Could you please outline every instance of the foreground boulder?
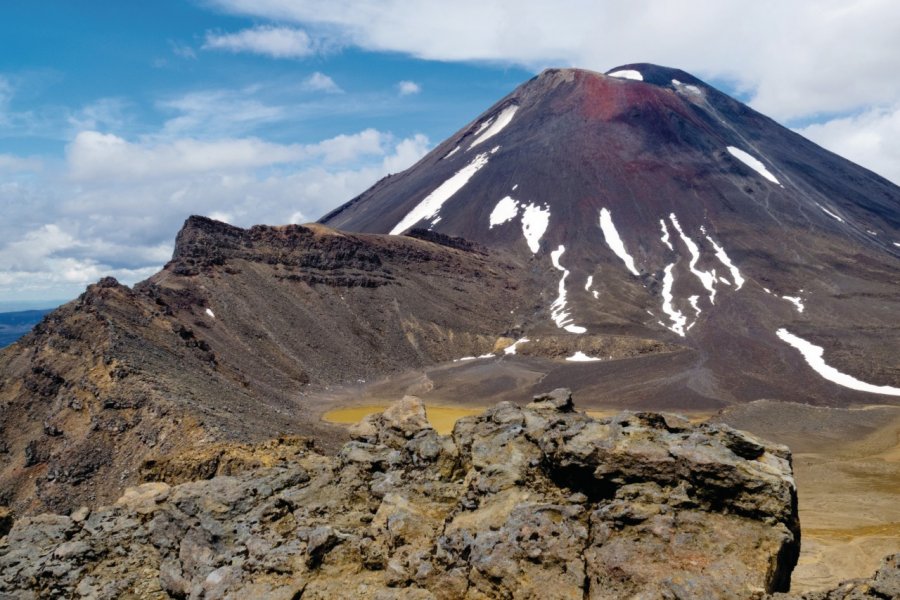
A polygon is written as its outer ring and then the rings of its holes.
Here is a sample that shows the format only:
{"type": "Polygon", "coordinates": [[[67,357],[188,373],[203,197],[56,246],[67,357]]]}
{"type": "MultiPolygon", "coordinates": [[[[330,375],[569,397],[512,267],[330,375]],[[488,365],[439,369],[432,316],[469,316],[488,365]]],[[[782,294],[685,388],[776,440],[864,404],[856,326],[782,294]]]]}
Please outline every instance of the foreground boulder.
{"type": "Polygon", "coordinates": [[[451,436],[440,436],[428,425],[422,403],[410,397],[352,429],[353,439],[333,458],[304,449],[272,467],[173,486],[158,481],[129,489],[114,506],[66,515],[43,515],[18,519],[0,543],[0,596],[13,598],[64,597],[119,598],[598,598],[751,598],[786,589],[799,551],[799,528],[789,451],[722,425],[694,425],[671,415],[630,413],[599,420],[575,411],[569,394],[558,389],[523,408],[504,402],[478,416],[459,420],[451,436]]]}

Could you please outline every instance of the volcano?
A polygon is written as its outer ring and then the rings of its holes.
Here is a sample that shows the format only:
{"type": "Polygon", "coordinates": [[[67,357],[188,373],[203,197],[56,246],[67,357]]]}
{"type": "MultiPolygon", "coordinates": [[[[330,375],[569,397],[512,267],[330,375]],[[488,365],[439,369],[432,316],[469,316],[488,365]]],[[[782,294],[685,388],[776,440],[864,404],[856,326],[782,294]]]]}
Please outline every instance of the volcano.
{"type": "MultiPolygon", "coordinates": [[[[130,289],[109,278],[89,287],[81,297],[46,316],[33,332],[0,353],[0,503],[24,514],[115,501],[125,485],[137,483],[155,457],[193,452],[222,443],[256,443],[281,433],[311,436],[326,449],[337,449],[347,431],[320,419],[333,406],[419,395],[427,402],[483,406],[501,400],[517,401],[560,386],[574,389],[586,407],[712,411],[767,398],[824,406],[895,403],[900,391],[900,188],[802,138],[685,72],[637,63],[603,74],[573,69],[549,69],[516,89],[405,172],[387,177],[316,224],[240,228],[201,217],[188,218],[177,238],[173,258],[159,273],[130,289]]],[[[187,475],[207,476],[235,469],[227,451],[203,450],[204,461],[187,475]]]]}
{"type": "Polygon", "coordinates": [[[517,313],[516,327],[529,339],[554,333],[573,336],[625,335],[676,343],[690,350],[692,358],[674,369],[635,362],[626,370],[592,364],[607,393],[639,386],[649,394],[648,380],[674,394],[732,402],[764,397],[787,398],[815,404],[857,402],[900,395],[900,189],[884,179],[825,150],[684,71],[634,63],[602,74],[576,69],[549,69],[513,91],[405,172],[387,178],[320,220],[331,228],[398,235],[418,227],[516,253],[542,283],[542,300],[517,313]]]}

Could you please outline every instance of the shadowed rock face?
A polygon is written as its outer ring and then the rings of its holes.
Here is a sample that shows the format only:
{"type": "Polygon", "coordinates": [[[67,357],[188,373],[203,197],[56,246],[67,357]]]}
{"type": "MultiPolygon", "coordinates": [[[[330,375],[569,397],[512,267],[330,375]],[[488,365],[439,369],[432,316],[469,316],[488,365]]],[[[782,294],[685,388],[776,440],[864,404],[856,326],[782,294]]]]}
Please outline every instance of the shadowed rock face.
{"type": "Polygon", "coordinates": [[[748,598],[786,589],[800,543],[789,451],[722,425],[693,425],[676,416],[649,413],[628,413],[598,421],[575,411],[567,391],[559,390],[521,408],[506,402],[457,424],[451,436],[441,437],[428,426],[422,402],[410,396],[354,428],[352,440],[332,459],[295,444],[257,453],[259,461],[270,451],[276,455],[269,467],[175,486],[159,481],[129,489],[113,507],[77,511],[70,516],[44,515],[19,519],[0,543],[0,593],[17,598],[78,594],[104,598],[204,597],[335,598],[622,598],[640,594],[647,597],[748,598]]]}

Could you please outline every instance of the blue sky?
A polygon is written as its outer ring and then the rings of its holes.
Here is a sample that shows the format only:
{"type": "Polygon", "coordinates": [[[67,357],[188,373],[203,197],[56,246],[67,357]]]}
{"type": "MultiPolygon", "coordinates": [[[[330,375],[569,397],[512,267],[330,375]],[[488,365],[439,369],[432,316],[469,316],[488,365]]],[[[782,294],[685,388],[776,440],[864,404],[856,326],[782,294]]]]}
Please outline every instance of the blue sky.
{"type": "Polygon", "coordinates": [[[627,62],[654,62],[687,69],[813,139],[897,182],[900,176],[900,15],[892,2],[747,2],[692,0],[684,3],[568,0],[552,4],[527,0],[461,0],[455,2],[380,0],[166,0],[126,2],[44,0],[3,4],[0,17],[0,308],[34,306],[75,297],[87,284],[108,273],[129,284],[151,275],[168,259],[176,231],[188,214],[205,214],[240,225],[311,221],[365,189],[386,173],[401,171],[530,76],[547,66],[576,66],[603,71],[627,62]]]}

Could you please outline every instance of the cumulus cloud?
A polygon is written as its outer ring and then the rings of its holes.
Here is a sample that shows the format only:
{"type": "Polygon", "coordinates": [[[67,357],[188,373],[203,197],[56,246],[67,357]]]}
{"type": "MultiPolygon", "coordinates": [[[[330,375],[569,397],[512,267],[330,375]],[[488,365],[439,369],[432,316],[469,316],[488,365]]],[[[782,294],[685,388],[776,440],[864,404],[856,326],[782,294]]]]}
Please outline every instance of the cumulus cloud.
{"type": "Polygon", "coordinates": [[[900,104],[889,107],[874,108],[857,115],[835,119],[819,124],[814,124],[797,130],[801,134],[822,146],[838,154],[872,170],[900,186],[900,104]]]}
{"type": "Polygon", "coordinates": [[[399,95],[404,96],[417,94],[421,92],[421,86],[415,82],[411,81],[405,80],[401,81],[397,84],[397,88],[399,95]]]}
{"type": "Polygon", "coordinates": [[[320,72],[315,72],[303,81],[303,88],[310,91],[318,91],[330,93],[340,93],[343,91],[332,78],[320,72]]]}
{"type": "Polygon", "coordinates": [[[302,29],[280,26],[259,26],[233,33],[221,33],[207,32],[203,49],[212,50],[223,50],[235,53],[245,52],[269,56],[274,58],[287,59],[303,58],[315,54],[317,50],[317,45],[311,37],[302,29]]]}
{"type": "Polygon", "coordinates": [[[0,196],[5,218],[0,222],[0,299],[74,297],[87,284],[107,274],[130,284],[150,276],[169,259],[177,229],[189,214],[203,214],[238,225],[295,223],[311,221],[358,194],[384,175],[405,169],[425,154],[430,142],[422,134],[400,139],[386,132],[368,129],[352,134],[340,135],[312,144],[277,144],[253,138],[226,138],[217,140],[140,138],[133,140],[94,131],[80,132],[66,149],[65,173],[52,173],[40,183],[0,180],[0,196]]]}
{"type": "Polygon", "coordinates": [[[307,0],[211,0],[214,5],[234,13],[297,23],[308,28],[338,31],[348,43],[367,50],[399,52],[420,58],[448,61],[494,61],[522,65],[536,70],[546,66],[576,66],[600,70],[631,62],[650,62],[683,68],[703,77],[729,79],[748,92],[756,108],[779,119],[789,119],[814,113],[832,113],[893,101],[900,93],[900,39],[900,5],[890,0],[849,3],[838,0],[783,2],[775,0],[741,3],[702,0],[674,3],[667,0],[627,1],[560,0],[551,12],[543,0],[458,0],[449,11],[444,1],[428,0],[412,3],[401,0],[307,0]]]}

